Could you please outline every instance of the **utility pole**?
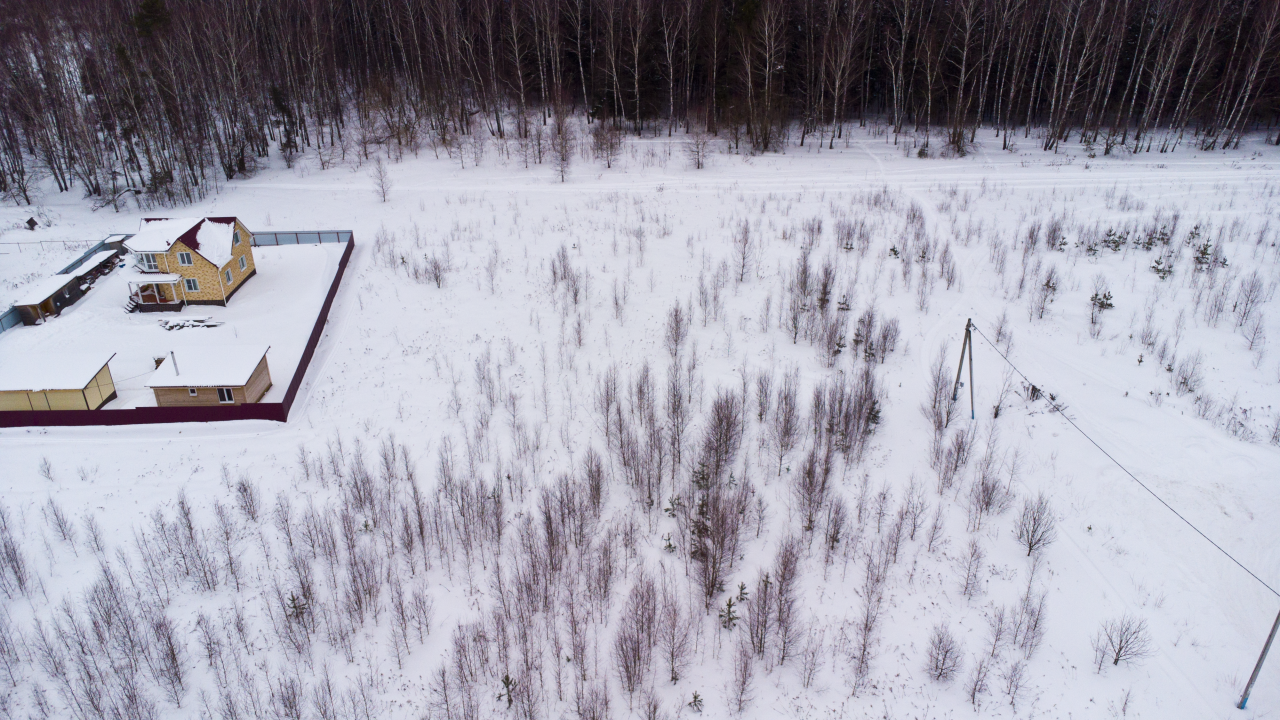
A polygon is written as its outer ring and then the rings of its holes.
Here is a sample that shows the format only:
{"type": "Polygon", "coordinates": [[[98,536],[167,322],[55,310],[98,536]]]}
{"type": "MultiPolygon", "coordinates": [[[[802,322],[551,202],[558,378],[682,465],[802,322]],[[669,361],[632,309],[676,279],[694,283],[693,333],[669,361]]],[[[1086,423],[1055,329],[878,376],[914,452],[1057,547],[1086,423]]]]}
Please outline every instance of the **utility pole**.
{"type": "Polygon", "coordinates": [[[1266,657],[1280,627],[1280,613],[1278,613],[1261,653],[1250,678],[1237,705],[1237,709],[1245,709],[1252,689],[1258,678],[1266,657]]]}
{"type": "Polygon", "coordinates": [[[955,384],[953,388],[953,402],[958,401],[958,391],[961,386],[961,379],[965,361],[965,354],[967,349],[969,362],[969,385],[971,400],[971,420],[977,418],[974,403],[972,343],[972,324],[971,318],[966,320],[964,338],[960,354],[960,359],[955,384]]]}

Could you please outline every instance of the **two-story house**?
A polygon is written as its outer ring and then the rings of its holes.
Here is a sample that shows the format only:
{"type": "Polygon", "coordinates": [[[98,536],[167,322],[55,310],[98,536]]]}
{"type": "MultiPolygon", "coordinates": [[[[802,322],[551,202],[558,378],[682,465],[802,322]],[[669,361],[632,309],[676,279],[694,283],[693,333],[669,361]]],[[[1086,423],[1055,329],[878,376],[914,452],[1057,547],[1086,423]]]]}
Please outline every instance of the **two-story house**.
{"type": "Polygon", "coordinates": [[[180,310],[184,305],[199,304],[224,305],[256,271],[252,250],[252,235],[236,217],[209,217],[205,218],[148,218],[143,220],[139,232],[123,242],[135,261],[131,269],[129,310],[153,311],[180,310]]]}

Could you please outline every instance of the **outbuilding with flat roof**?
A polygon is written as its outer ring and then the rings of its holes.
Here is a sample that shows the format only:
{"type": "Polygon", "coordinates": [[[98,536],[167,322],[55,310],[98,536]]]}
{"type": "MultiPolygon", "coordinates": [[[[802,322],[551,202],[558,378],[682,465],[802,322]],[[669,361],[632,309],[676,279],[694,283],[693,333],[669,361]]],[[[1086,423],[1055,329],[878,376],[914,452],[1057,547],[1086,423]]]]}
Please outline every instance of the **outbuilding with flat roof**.
{"type": "Polygon", "coordinates": [[[72,270],[44,278],[27,286],[13,304],[18,310],[25,325],[35,325],[60,314],[64,308],[76,302],[99,277],[111,271],[115,266],[120,251],[112,249],[98,252],[72,270]]]}
{"type": "Polygon", "coordinates": [[[214,347],[195,347],[171,351],[160,363],[146,385],[154,391],[157,406],[235,405],[258,402],[272,385],[266,356],[269,346],[218,346],[214,347]]]}
{"type": "Polygon", "coordinates": [[[65,410],[97,410],[117,396],[108,363],[115,354],[59,353],[55,355],[24,354],[0,360],[0,411],[65,410]]]}

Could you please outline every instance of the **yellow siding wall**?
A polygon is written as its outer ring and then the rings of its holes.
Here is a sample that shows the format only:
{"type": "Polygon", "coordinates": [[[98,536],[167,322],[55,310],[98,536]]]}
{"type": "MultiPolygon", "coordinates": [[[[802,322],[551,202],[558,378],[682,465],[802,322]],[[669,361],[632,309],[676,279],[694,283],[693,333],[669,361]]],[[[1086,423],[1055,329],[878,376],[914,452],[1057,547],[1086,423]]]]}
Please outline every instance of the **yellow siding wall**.
{"type": "Polygon", "coordinates": [[[238,405],[246,403],[245,387],[233,387],[233,403],[221,403],[218,398],[217,387],[198,387],[196,396],[190,396],[188,388],[153,388],[158,406],[164,407],[183,406],[199,406],[238,405]]]}
{"type": "Polygon", "coordinates": [[[85,397],[81,390],[49,390],[42,393],[47,399],[50,410],[88,410],[85,397]]]}
{"type": "Polygon", "coordinates": [[[115,392],[114,385],[108,366],[104,367],[86,387],[84,393],[89,405],[89,409],[98,409],[115,392]]]}
{"type": "Polygon", "coordinates": [[[272,385],[266,358],[265,355],[259,362],[246,385],[245,390],[247,402],[257,403],[272,385]]]}
{"type": "Polygon", "coordinates": [[[31,404],[28,398],[28,393],[24,391],[6,391],[0,393],[0,411],[28,411],[32,409],[31,404]]]}
{"type": "Polygon", "coordinates": [[[219,281],[219,274],[216,266],[181,241],[176,241],[167,253],[157,255],[160,271],[177,274],[185,278],[196,278],[199,284],[199,291],[194,293],[186,291],[184,283],[180,282],[176,287],[179,297],[191,301],[215,301],[219,302],[223,300],[223,288],[219,281]],[[191,252],[193,264],[189,266],[180,265],[178,255],[182,252],[191,252]]]}
{"type": "Polygon", "coordinates": [[[252,234],[236,219],[234,228],[240,233],[241,243],[232,247],[232,258],[222,269],[231,269],[233,277],[233,283],[225,289],[229,296],[256,268],[252,252],[252,234]],[[246,267],[242,272],[239,267],[239,259],[242,255],[246,259],[246,267]]]}
{"type": "Polygon", "coordinates": [[[10,391],[0,392],[0,411],[59,410],[97,410],[115,391],[113,380],[108,366],[104,366],[83,390],[10,391]]]}

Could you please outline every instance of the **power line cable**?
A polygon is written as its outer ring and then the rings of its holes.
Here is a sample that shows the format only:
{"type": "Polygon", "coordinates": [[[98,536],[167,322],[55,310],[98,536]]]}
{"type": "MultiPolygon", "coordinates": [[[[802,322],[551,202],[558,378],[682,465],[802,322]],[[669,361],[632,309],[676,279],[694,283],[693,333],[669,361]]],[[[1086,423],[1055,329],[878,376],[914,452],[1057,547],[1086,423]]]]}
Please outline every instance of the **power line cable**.
{"type": "MultiPolygon", "coordinates": [[[[1135,482],[1177,517],[1220,552],[1276,596],[1280,597],[1279,592],[1247,567],[1175,509],[1130,471],[1064,413],[1058,403],[1050,402],[1050,407],[1054,410],[1074,428],[1135,482]]],[[[980,330],[976,324],[971,324],[973,330],[978,333],[1001,358],[1031,386],[1043,388],[1032,381],[980,330]]]]}

